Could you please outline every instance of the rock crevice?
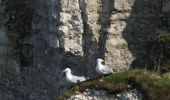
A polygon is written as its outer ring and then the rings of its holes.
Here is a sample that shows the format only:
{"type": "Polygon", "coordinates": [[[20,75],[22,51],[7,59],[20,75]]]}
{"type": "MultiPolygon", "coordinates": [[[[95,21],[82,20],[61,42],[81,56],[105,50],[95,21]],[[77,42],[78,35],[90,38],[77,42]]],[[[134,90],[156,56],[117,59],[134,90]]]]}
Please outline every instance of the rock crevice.
{"type": "Polygon", "coordinates": [[[96,58],[101,58],[105,59],[105,63],[116,67],[121,70],[128,69],[133,66],[142,66],[147,65],[145,53],[143,49],[146,40],[153,40],[158,29],[168,31],[170,25],[169,21],[169,0],[95,0],[20,0],[0,0],[0,38],[0,42],[5,41],[9,44],[15,44],[13,48],[4,47],[0,45],[0,51],[2,55],[0,58],[0,73],[1,79],[0,84],[6,84],[3,89],[12,93],[6,93],[3,99],[9,98],[9,100],[14,100],[10,98],[15,98],[18,100],[25,98],[32,100],[55,100],[56,96],[61,95],[68,86],[63,79],[63,74],[60,72],[66,67],[70,67],[75,74],[89,76],[90,78],[94,78],[100,76],[95,73],[96,58]],[[12,90],[21,91],[17,94],[12,90]],[[10,83],[11,88],[8,87],[10,83]],[[1,39],[5,37],[4,40],[1,39]]]}

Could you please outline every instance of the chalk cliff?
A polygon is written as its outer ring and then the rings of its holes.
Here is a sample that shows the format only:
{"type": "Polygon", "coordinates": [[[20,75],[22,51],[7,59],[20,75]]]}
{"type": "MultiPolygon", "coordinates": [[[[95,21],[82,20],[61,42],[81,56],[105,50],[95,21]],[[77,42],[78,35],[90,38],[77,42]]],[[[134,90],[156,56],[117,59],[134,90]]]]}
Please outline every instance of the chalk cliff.
{"type": "Polygon", "coordinates": [[[158,30],[168,30],[170,27],[170,16],[169,14],[170,0],[0,0],[0,43],[1,41],[0,50],[0,87],[2,88],[0,98],[4,98],[4,100],[26,100],[55,100],[57,96],[63,94],[64,91],[69,85],[64,82],[62,70],[66,67],[70,67],[73,71],[74,74],[87,76],[91,78],[99,77],[98,76],[95,71],[96,60],[98,57],[105,59],[105,63],[117,67],[118,70],[125,70],[135,66],[143,66],[147,65],[146,59],[144,58],[145,53],[143,47],[147,40],[153,40],[158,30]]]}

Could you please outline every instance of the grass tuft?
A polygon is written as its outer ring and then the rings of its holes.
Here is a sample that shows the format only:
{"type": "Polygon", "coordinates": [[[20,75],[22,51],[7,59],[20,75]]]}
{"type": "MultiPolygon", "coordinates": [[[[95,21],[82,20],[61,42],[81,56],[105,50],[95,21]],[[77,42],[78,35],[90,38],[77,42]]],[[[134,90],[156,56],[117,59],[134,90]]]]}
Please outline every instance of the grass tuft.
{"type": "MultiPolygon", "coordinates": [[[[113,94],[121,92],[127,89],[129,84],[132,85],[133,88],[137,88],[141,93],[143,93],[145,99],[148,100],[170,100],[170,95],[169,97],[170,89],[170,80],[161,76],[159,73],[156,73],[144,70],[129,70],[131,71],[126,71],[113,74],[111,74],[105,77],[103,82],[100,82],[99,79],[86,81],[86,82],[81,83],[80,88],[81,88],[80,92],[81,92],[88,88],[91,89],[103,89],[109,91],[107,92],[113,94]]],[[[69,97],[75,93],[75,91],[79,91],[78,87],[76,86],[74,86],[74,87],[65,92],[64,96],[61,97],[63,98],[59,100],[61,100],[65,99],[69,97]]]]}

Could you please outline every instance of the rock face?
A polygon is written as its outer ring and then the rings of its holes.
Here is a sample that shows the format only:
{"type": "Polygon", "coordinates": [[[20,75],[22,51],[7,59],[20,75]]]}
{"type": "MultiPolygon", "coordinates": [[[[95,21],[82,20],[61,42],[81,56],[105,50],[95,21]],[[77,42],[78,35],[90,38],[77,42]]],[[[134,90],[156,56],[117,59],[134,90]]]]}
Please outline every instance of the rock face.
{"type": "Polygon", "coordinates": [[[66,100],[142,100],[144,99],[141,93],[136,89],[126,90],[120,93],[114,94],[108,94],[106,90],[97,90],[93,89],[89,90],[91,89],[86,89],[86,91],[82,93],[78,93],[74,95],[73,95],[69,98],[66,100]]]}
{"type": "Polygon", "coordinates": [[[146,64],[143,56],[143,45],[146,40],[152,40],[157,30],[158,23],[160,29],[169,28],[169,5],[168,0],[23,0],[0,0],[0,52],[4,55],[0,57],[0,77],[1,75],[0,86],[4,88],[0,92],[1,93],[5,94],[0,97],[6,100],[11,100],[15,99],[20,100],[26,99],[31,100],[55,100],[58,95],[61,95],[68,86],[63,79],[62,71],[65,67],[69,67],[73,70],[73,74],[89,76],[91,78],[99,77],[98,76],[95,71],[96,59],[100,57],[107,61],[104,63],[115,66],[121,70],[127,69],[132,66],[142,66],[146,64]],[[165,16],[167,21],[163,22],[160,18],[160,12],[165,13],[163,16],[165,16]],[[7,46],[4,46],[5,42],[7,46]]]}
{"type": "Polygon", "coordinates": [[[160,25],[159,25],[162,30],[163,27],[164,30],[168,30],[169,32],[170,28],[170,1],[168,0],[164,0],[163,3],[161,11],[160,20],[160,25]]]}
{"type": "Polygon", "coordinates": [[[65,51],[66,52],[70,52],[70,53],[75,55],[78,56],[83,56],[84,51],[83,50],[82,42],[83,38],[83,22],[82,18],[81,13],[79,2],[79,0],[69,1],[65,0],[61,0],[61,7],[60,18],[60,22],[63,24],[59,26],[59,29],[62,34],[63,32],[64,42],[63,47],[65,51]]]}

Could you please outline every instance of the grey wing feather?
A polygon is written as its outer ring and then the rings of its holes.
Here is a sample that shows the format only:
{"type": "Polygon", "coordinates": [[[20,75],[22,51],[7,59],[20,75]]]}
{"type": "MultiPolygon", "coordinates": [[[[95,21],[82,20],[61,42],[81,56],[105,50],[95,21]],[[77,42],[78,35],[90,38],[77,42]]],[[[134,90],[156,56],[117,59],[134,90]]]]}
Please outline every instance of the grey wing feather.
{"type": "Polygon", "coordinates": [[[112,67],[111,67],[107,65],[103,65],[103,67],[102,71],[106,74],[112,73],[113,71],[112,67]]]}
{"type": "Polygon", "coordinates": [[[76,84],[79,80],[80,82],[85,81],[85,77],[83,76],[74,76],[73,74],[72,79],[76,84]]]}

